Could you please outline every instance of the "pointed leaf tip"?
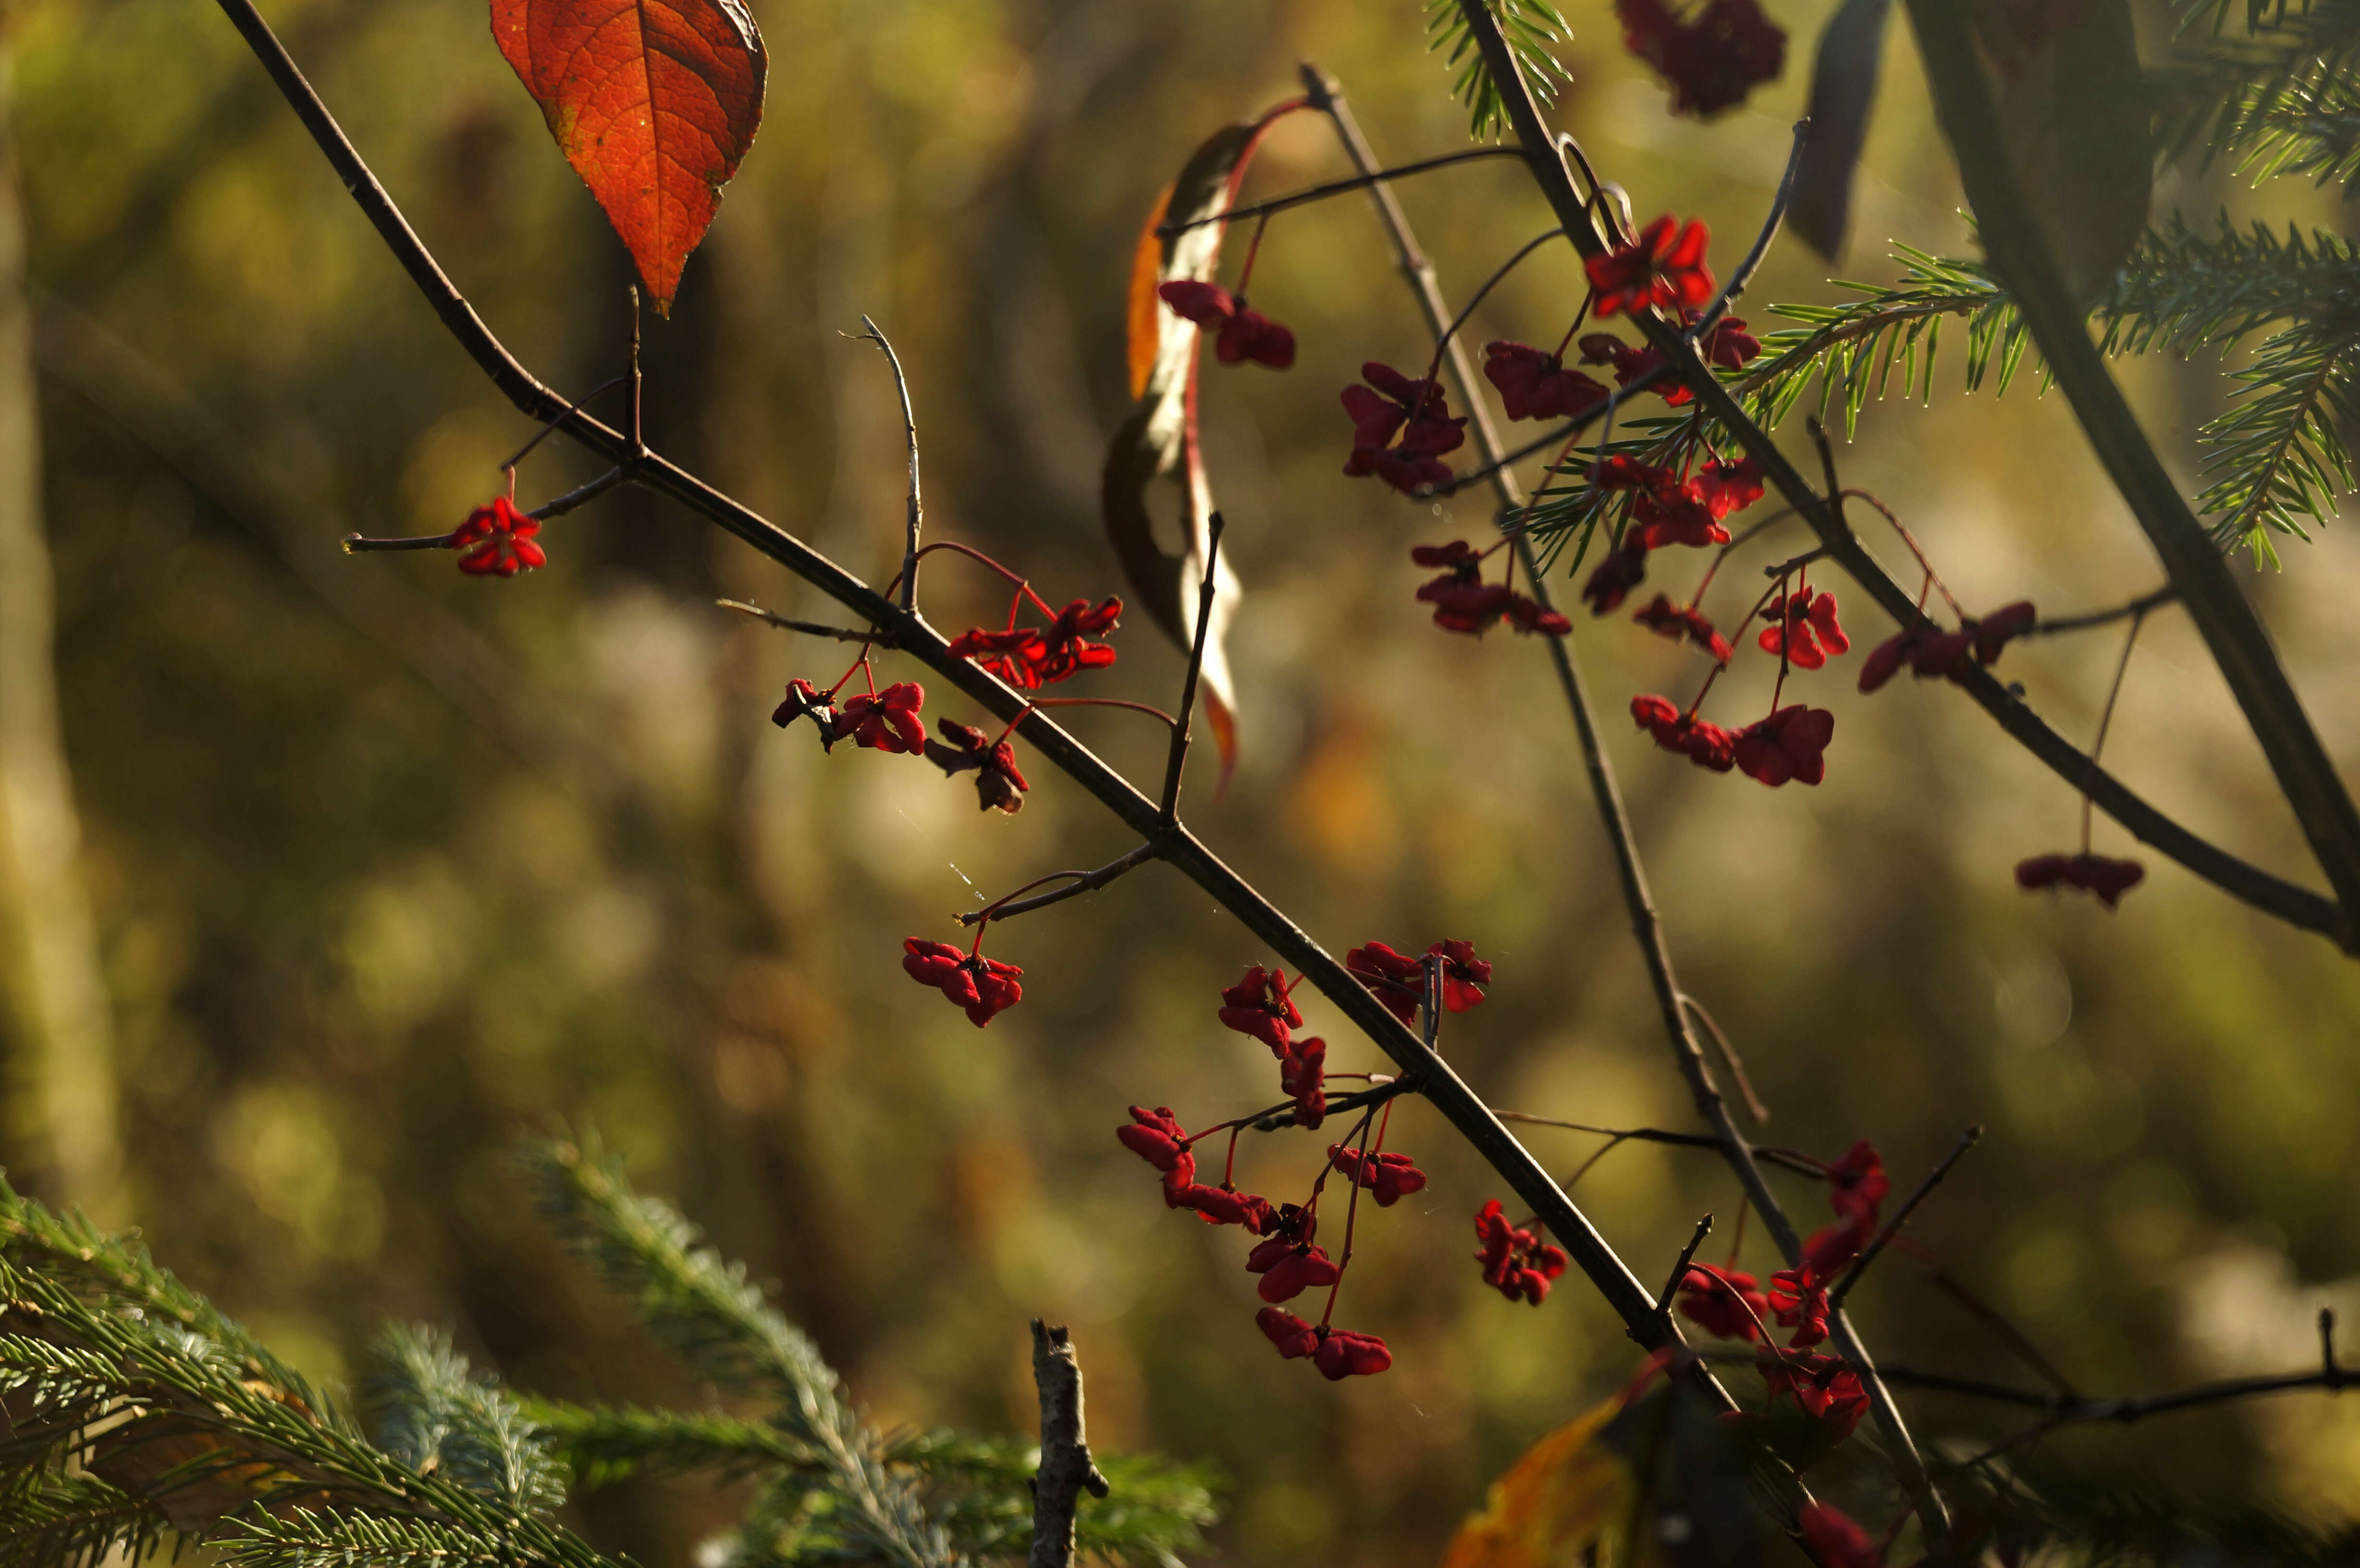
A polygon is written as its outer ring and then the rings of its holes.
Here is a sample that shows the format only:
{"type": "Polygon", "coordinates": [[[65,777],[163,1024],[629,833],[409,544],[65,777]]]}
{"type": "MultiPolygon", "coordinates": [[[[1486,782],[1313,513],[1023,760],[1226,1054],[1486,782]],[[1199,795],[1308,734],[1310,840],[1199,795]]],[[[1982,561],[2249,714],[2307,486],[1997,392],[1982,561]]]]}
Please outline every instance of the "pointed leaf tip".
{"type": "Polygon", "coordinates": [[[630,253],[659,313],[667,315],[685,262],[714,220],[721,192],[751,146],[760,117],[768,60],[759,29],[742,0],[490,0],[495,42],[541,109],[556,143],[598,201],[630,253]]]}

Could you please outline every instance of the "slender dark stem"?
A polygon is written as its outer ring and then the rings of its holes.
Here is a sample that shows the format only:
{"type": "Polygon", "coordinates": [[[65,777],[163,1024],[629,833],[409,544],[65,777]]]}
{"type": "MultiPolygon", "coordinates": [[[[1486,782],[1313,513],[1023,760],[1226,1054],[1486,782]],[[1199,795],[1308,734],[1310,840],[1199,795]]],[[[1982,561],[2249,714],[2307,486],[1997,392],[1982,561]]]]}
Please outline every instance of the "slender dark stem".
{"type": "Polygon", "coordinates": [[[2334,1340],[2336,1315],[2332,1308],[2322,1307],[2318,1315],[2318,1326],[2322,1346],[2322,1367],[2327,1373],[2340,1377],[2342,1372],[2337,1360],[2334,1340]]]}
{"type": "MultiPolygon", "coordinates": [[[[1586,705],[1577,695],[1576,716],[1583,734],[1583,747],[1615,850],[1628,909],[1652,974],[1669,1042],[1699,1112],[1722,1139],[1724,1155],[1790,1266],[1800,1258],[1801,1236],[1769,1187],[1717,1087],[1679,1001],[1668,951],[1637,856],[1635,842],[1586,705]]],[[[1459,10],[1489,68],[1536,183],[1584,257],[1604,252],[1586,204],[1574,188],[1495,13],[1486,0],[1459,0],[1459,10]]],[[[1671,324],[1651,314],[1637,322],[1650,343],[1691,390],[1700,408],[1735,433],[1781,491],[1819,525],[1850,542],[1850,536],[1766,435],[1746,419],[1718,379],[1671,324]]],[[[1862,1377],[1900,1484],[1916,1506],[1929,1541],[1940,1541],[1948,1531],[1948,1514],[1928,1483],[1923,1460],[1890,1393],[1869,1370],[1862,1377]]],[[[1830,1331],[1841,1352],[1866,1366],[1871,1360],[1848,1319],[1831,1312],[1830,1331]]],[[[1561,648],[1567,639],[1551,637],[1568,691],[1578,693],[1578,680],[1561,648]]]]}
{"type": "Polygon", "coordinates": [[[1058,873],[1073,879],[1065,885],[1033,898],[998,902],[956,917],[961,926],[973,926],[986,920],[1002,920],[1063,901],[1068,898],[1101,888],[1157,855],[1153,844],[1144,844],[1095,871],[1058,873]]]}
{"type": "Polygon", "coordinates": [[[588,403],[608,390],[624,384],[631,378],[628,376],[619,376],[604,382],[571,403],[560,413],[543,421],[541,428],[518,451],[497,466],[504,471],[513,470],[566,419],[588,403]]]}
{"type": "Polygon", "coordinates": [[[882,644],[880,634],[874,629],[851,629],[790,618],[748,603],[727,598],[716,600],[716,606],[746,615],[772,626],[844,642],[882,644]]]}
{"type": "Polygon", "coordinates": [[[1793,125],[1790,156],[1765,222],[1752,247],[1712,301],[1685,336],[1691,344],[1705,339],[1726,311],[1744,292],[1767,254],[1778,232],[1790,201],[1808,139],[1810,122],[1807,116],[1793,125]]]}
{"type": "MultiPolygon", "coordinates": [[[[2106,1421],[2129,1424],[2149,1417],[2282,1392],[2313,1389],[2333,1392],[2360,1385],[2360,1370],[2326,1366],[2316,1371],[2223,1380],[2156,1394],[2106,1398],[2062,1397],[1973,1377],[1898,1364],[1880,1366],[1876,1374],[1893,1383],[2044,1411],[2042,1419],[1979,1457],[1984,1458],[2062,1425],[2106,1421]]],[[[1709,1350],[1699,1353],[1707,1361],[1754,1361],[1758,1353],[1753,1350],[1709,1350]]],[[[1854,1372],[1862,1370],[1855,1363],[1845,1363],[1854,1372]]]]}
{"type": "Polygon", "coordinates": [[[1757,1125],[1766,1124],[1771,1118],[1770,1111],[1756,1094],[1740,1057],[1729,1037],[1708,1009],[1692,996],[1682,993],[1679,998],[1681,1003],[1705,1029],[1715,1043],[1743,1098],[1751,1116],[1757,1125]]]}
{"type": "Polygon", "coordinates": [[[1687,1276],[1695,1255],[1712,1228],[1713,1217],[1709,1212],[1699,1219],[1691,1236],[1682,1250],[1657,1299],[1657,1312],[1668,1317],[1673,1300],[1687,1276]]]}
{"type": "Polygon", "coordinates": [[[344,535],[341,541],[343,550],[348,554],[430,550],[448,548],[451,537],[448,533],[430,536],[378,537],[366,536],[355,532],[344,535]]]}
{"type": "Polygon", "coordinates": [[[628,482],[630,476],[625,467],[618,465],[594,479],[545,503],[526,515],[541,521],[547,521],[574,510],[598,496],[628,482]]]}
{"type": "Polygon", "coordinates": [[[630,393],[626,432],[629,463],[635,463],[646,456],[648,451],[644,439],[643,403],[643,382],[641,365],[641,299],[639,288],[634,283],[628,289],[630,308],[630,325],[628,348],[630,393]]]}
{"type": "Polygon", "coordinates": [[[1179,722],[1175,716],[1153,705],[1127,700],[1095,697],[1074,698],[1034,698],[1030,705],[1034,708],[1081,707],[1114,708],[1140,713],[1156,718],[1169,726],[1176,726],[1179,722]]]}
{"type": "Polygon", "coordinates": [[[1562,228],[1552,228],[1530,240],[1514,253],[1485,280],[1445,330],[1435,350],[1437,367],[1448,342],[1456,340],[1459,332],[1492,290],[1512,273],[1518,265],[1534,252],[1548,243],[1563,236],[1562,228]]]}
{"type": "Polygon", "coordinates": [[[1830,1308],[1838,1310],[1867,1269],[1877,1258],[1914,1213],[1956,1163],[1983,1135],[1982,1124],[1971,1124],[1962,1133],[1951,1150],[1938,1163],[1899,1209],[1876,1234],[1830,1290],[1828,1298],[1830,1308]]]}
{"type": "Polygon", "coordinates": [[[1177,801],[1193,726],[1193,715],[1216,592],[1219,546],[1225,525],[1221,513],[1215,511],[1209,515],[1206,555],[1191,649],[1185,677],[1179,711],[1174,730],[1161,800],[1160,818],[1167,827],[1176,823],[1177,801]]]}
{"type": "Polygon", "coordinates": [[[1371,172],[1310,188],[1249,206],[1236,207],[1204,218],[1159,225],[1157,234],[1165,239],[1196,227],[1265,216],[1367,188],[1375,183],[1483,159],[1522,156],[1518,149],[1492,147],[1442,155],[1391,169],[1371,172]]]}
{"type": "MultiPolygon", "coordinates": [[[[2090,754],[2092,768],[2097,768],[2145,617],[2143,612],[2132,616],[2122,652],[2104,704],[2090,754]]],[[[2090,854],[2092,808],[2087,790],[2082,795],[2081,816],[2081,854],[2086,856],[2090,854]]]]}
{"type": "Polygon", "coordinates": [[[908,487],[906,508],[906,539],[901,580],[901,605],[905,613],[914,613],[922,513],[920,476],[920,452],[913,411],[906,377],[895,349],[866,313],[860,318],[864,331],[859,336],[874,343],[889,359],[904,419],[907,447],[908,487]]]}
{"type": "Polygon", "coordinates": [[[2059,1399],[2069,1401],[2081,1398],[2077,1388],[2021,1329],[1945,1269],[1928,1262],[1928,1280],[2008,1347],[2024,1363],[2057,1388],[2059,1399]]]}
{"type": "Polygon", "coordinates": [[[2168,584],[2116,608],[2071,616],[2040,620],[2024,635],[2032,636],[2060,635],[2107,626],[2126,618],[2140,617],[2178,598],[2178,590],[2168,584]]]}
{"type": "Polygon", "coordinates": [[[1104,1499],[1110,1492],[1109,1483],[1094,1464],[1087,1439],[1082,1378],[1068,1331],[1034,1319],[1031,1325],[1033,1345],[1032,1366],[1039,1398],[1041,1456],[1034,1483],[1034,1525],[1027,1568],[1068,1568],[1075,1557],[1075,1515],[1081,1490],[1104,1499]]]}

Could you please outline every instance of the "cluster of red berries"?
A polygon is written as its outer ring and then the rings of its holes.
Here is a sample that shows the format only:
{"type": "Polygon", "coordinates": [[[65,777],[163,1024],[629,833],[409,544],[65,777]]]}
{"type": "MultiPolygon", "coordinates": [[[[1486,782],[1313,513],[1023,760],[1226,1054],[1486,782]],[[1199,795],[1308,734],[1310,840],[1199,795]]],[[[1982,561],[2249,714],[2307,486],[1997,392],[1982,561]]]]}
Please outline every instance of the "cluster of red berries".
{"type": "Polygon", "coordinates": [[[1711,0],[1687,21],[1662,0],[1617,0],[1616,12],[1623,26],[1625,48],[1665,77],[1674,87],[1673,111],[1710,117],[1742,103],[1754,86],[1778,77],[1785,60],[1786,33],[1768,19],[1755,0],[1711,0]]]}
{"type": "Polygon", "coordinates": [[[1157,294],[1177,314],[1215,335],[1216,357],[1224,365],[1250,362],[1282,370],[1291,367],[1296,352],[1294,332],[1248,307],[1244,299],[1207,281],[1174,280],[1160,285],[1157,294]]]}
{"type": "Polygon", "coordinates": [[[1086,670],[1107,668],[1116,662],[1116,650],[1095,639],[1116,628],[1123,607],[1120,598],[1111,595],[1095,604],[1082,597],[1054,612],[1027,586],[1020,588],[1011,604],[1007,628],[973,628],[952,639],[947,649],[952,658],[969,659],[1019,690],[1038,690],[1086,670]],[[1028,599],[1052,619],[1046,628],[1015,626],[1018,613],[1028,599]]]}
{"type": "Polygon", "coordinates": [[[1864,1138],[1824,1171],[1836,1221],[1808,1238],[1798,1266],[1772,1274],[1766,1291],[1754,1275],[1732,1268],[1692,1263],[1679,1289],[1679,1312],[1714,1335],[1757,1344],[1759,1367],[1770,1388],[1773,1436],[1781,1420],[1804,1417],[1802,1450],[1816,1453],[1844,1440],[1857,1425],[1870,1403],[1858,1377],[1837,1358],[1811,1353],[1828,1338],[1829,1290],[1874,1235],[1890,1182],[1880,1155],[1864,1138]],[[1783,1351],[1767,1344],[1768,1323],[1794,1331],[1783,1351]]]}
{"type": "Polygon", "coordinates": [[[783,729],[800,718],[811,718],[825,750],[848,738],[859,746],[890,754],[922,755],[950,775],[974,771],[980,808],[1012,814],[1021,810],[1029,783],[1017,764],[1008,725],[997,738],[945,717],[937,722],[943,741],[926,738],[921,713],[925,692],[920,682],[897,682],[880,691],[855,692],[837,703],[836,695],[852,673],[825,692],[800,678],[791,681],[785,699],[772,711],[772,722],[783,729]]]}
{"type": "Polygon", "coordinates": [[[1421,586],[1415,596],[1419,602],[1435,604],[1433,622],[1448,630],[1478,636],[1504,621],[1519,632],[1563,636],[1570,632],[1570,623],[1563,615],[1515,592],[1508,582],[1486,583],[1480,576],[1481,561],[1506,542],[1495,543],[1490,550],[1479,551],[1465,540],[1455,540],[1444,546],[1415,546],[1411,552],[1412,562],[1421,567],[1444,569],[1441,574],[1421,586]]]}
{"type": "MultiPolygon", "coordinates": [[[[1223,991],[1215,1015],[1224,1027],[1264,1044],[1278,1063],[1284,1103],[1189,1133],[1170,1107],[1130,1107],[1130,1124],[1117,1129],[1118,1140],[1158,1171],[1166,1206],[1193,1212],[1207,1224],[1238,1226],[1259,1239],[1244,1261],[1263,1303],[1255,1322],[1284,1359],[1308,1358],[1329,1379],[1378,1373],[1392,1366],[1392,1353],[1381,1337],[1333,1327],[1336,1298],[1350,1261],[1358,1199],[1364,1192],[1379,1208],[1389,1208],[1428,1186],[1428,1177],[1409,1155],[1383,1149],[1393,1092],[1347,1101],[1363,1110],[1350,1135],[1327,1146],[1324,1162],[1305,1202],[1280,1203],[1234,1187],[1236,1140],[1245,1128],[1318,1127],[1329,1113],[1326,1042],[1299,1033],[1306,1022],[1291,994],[1301,979],[1256,964],[1223,991]],[[1331,1176],[1340,1176],[1349,1195],[1341,1256],[1332,1257],[1317,1238],[1323,1196],[1331,1176]],[[1196,1144],[1226,1133],[1228,1154],[1218,1184],[1200,1181],[1196,1144]],[[1284,1305],[1316,1289],[1329,1292],[1321,1317],[1315,1324],[1284,1305]]],[[[1425,1005],[1461,1013],[1480,1005],[1492,970],[1467,941],[1434,942],[1424,958],[1373,942],[1349,951],[1346,965],[1398,1017],[1409,1023],[1425,1005]],[[1431,999],[1425,979],[1430,960],[1440,981],[1431,999]]],[[[1568,1265],[1564,1252],[1542,1240],[1537,1225],[1510,1226],[1496,1200],[1476,1216],[1483,1279],[1509,1298],[1538,1304],[1568,1265]]],[[[1357,1073],[1376,1090],[1392,1080],[1357,1073]]]]}
{"type": "Polygon", "coordinates": [[[500,495],[486,506],[475,508],[464,521],[445,539],[444,547],[457,551],[461,572],[476,576],[495,575],[505,578],[546,565],[547,556],[535,539],[541,528],[540,520],[516,507],[508,495],[500,495]]]}

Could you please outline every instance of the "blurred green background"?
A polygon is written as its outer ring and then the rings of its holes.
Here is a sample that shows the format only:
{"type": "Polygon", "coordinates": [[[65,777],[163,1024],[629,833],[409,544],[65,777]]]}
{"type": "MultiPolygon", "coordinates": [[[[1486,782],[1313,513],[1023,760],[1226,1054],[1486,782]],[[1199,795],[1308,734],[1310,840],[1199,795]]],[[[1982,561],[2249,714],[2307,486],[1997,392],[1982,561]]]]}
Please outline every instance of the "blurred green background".
{"type": "MultiPolygon", "coordinates": [[[[1029,810],[981,817],[966,783],[874,753],[825,756],[766,718],[786,679],[833,680],[841,650],[772,632],[712,607],[716,593],[830,619],[831,607],[716,531],[641,496],[618,495],[551,526],[552,567],[507,584],[462,580],[446,556],[344,559],[335,542],[447,530],[530,429],[492,392],[429,314],[215,9],[182,0],[28,0],[13,16],[13,121],[29,244],[57,700],[81,845],[38,823],[71,875],[13,884],[44,957],[10,978],[11,1178],[148,1236],[159,1257],[312,1371],[355,1381],[389,1314],[448,1324],[522,1387],[574,1398],[699,1400],[540,1233],[503,1153],[520,1132],[591,1123],[769,1279],[879,1421],[1032,1425],[1025,1318],[1072,1323],[1103,1444],[1217,1460],[1235,1478],[1224,1561],[1426,1563],[1524,1443],[1621,1382],[1633,1360],[1577,1279],[1535,1312],[1483,1290],[1469,1214],[1501,1192],[1425,1110],[1405,1105],[1392,1142],[1436,1174],[1363,1231],[1339,1322],[1387,1336],[1389,1375],[1336,1387],[1279,1363],[1255,1328],[1237,1236],[1170,1212],[1111,1134],[1127,1103],[1170,1104],[1193,1124],[1273,1097],[1263,1048],[1219,1028],[1217,988],[1267,954],[1175,877],[1152,866],[1087,900],[1010,924],[992,949],[1024,967],[1028,996],[986,1032],[905,978],[901,938],[1065,866],[1094,866],[1129,846],[1088,800],[1038,766],[1029,810]]],[[[1657,753],[1618,719],[1633,691],[1688,691],[1696,662],[1625,622],[1582,619],[1575,637],[1603,708],[1686,985],[1728,1025],[1776,1115],[1765,1136],[1829,1156],[1872,1137],[1906,1189],[1972,1118],[1991,1129],[1915,1233],[2096,1391],[2307,1364],[2323,1301],[2360,1316],[2358,969],[2147,855],[2150,879],[2110,915],[2014,888],[2022,855],[2070,847],[2075,798],[1954,691],[1851,690],[1858,657],[1797,679],[1839,717],[1828,779],[1817,791],[1709,776],[1657,753]]],[[[875,316],[909,366],[931,529],[999,553],[1054,601],[1120,588],[1096,517],[1103,441],[1124,414],[1123,289],[1137,227],[1162,185],[1212,127],[1291,93],[1298,58],[1341,77],[1382,157],[1463,145],[1447,76],[1407,0],[765,0],[770,104],[672,317],[648,329],[654,444],[873,580],[899,553],[901,445],[881,359],[842,334],[875,316]]],[[[1499,965],[1490,1004],[1451,1028],[1459,1069],[1498,1105],[1611,1125],[1688,1126],[1561,705],[1539,648],[1447,637],[1421,613],[1406,545],[1473,533],[1489,508],[1425,507],[1341,477],[1337,395],[1362,358],[1423,359],[1421,333],[1366,203],[1355,198],[1273,225],[1254,303],[1295,327],[1304,345],[1287,375],[1207,368],[1207,446],[1247,591],[1237,635],[1243,763],[1217,805],[1204,767],[1190,815],[1222,853],[1332,949],[1470,937],[1499,965]]],[[[579,390],[619,370],[628,277],[619,247],[464,0],[309,1],[269,8],[298,59],[485,320],[542,376],[579,390]]],[[[2121,600],[2160,579],[2129,517],[2103,485],[2060,399],[1962,397],[1954,358],[1930,409],[1871,406],[1844,473],[1895,505],[1972,607],[2028,596],[2054,613],[2121,600]]],[[[1702,214],[1725,266],[1760,222],[1824,9],[1771,0],[1791,35],[1786,80],[1711,125],[1673,121],[1598,0],[1572,9],[1564,117],[1640,212],[1702,214]]],[[[2229,846],[2315,884],[2257,752],[2182,620],[2158,618],[2132,666],[2107,757],[2138,789],[2229,846]]],[[[2360,1496],[2360,1404],[2298,1400],[2070,1435],[2049,1452],[2103,1473],[2342,1517],[2360,1496]]],[[[1887,238],[1964,255],[1971,240],[1904,27],[1891,38],[1846,276],[1885,278],[1887,238]]],[[[2359,776],[2348,616],[2358,551],[2343,527],[2254,585],[2324,735],[2359,776]]],[[[1626,1145],[1574,1193],[1644,1277],[1665,1270],[1699,1212],[1732,1215],[1732,1181],[1706,1156],[1626,1145]]],[[[1548,220],[1506,165],[1426,178],[1403,192],[1448,289],[1459,296],[1548,220]]],[[[1895,1259],[1859,1292],[1879,1352],[1923,1364],[2027,1376],[1922,1272],[1895,1259]]],[[[583,1500],[594,1538],[655,1565],[685,1564],[732,1499],[694,1481],[636,1485],[583,1500]]],[[[2068,734],[2087,739],[2118,648],[2113,633],[2011,651],[2007,670],[2068,734]]],[[[2212,362],[2129,364],[2123,374],[2194,489],[2191,435],[2227,387],[2212,362]]],[[[1478,342],[1549,342],[1578,298],[1573,265],[1551,253],[1486,306],[1478,342]]],[[[2335,223],[2334,194],[2242,188],[2224,170],[2174,169],[2157,212],[2221,205],[2335,223]]],[[[1168,703],[1181,663],[1141,614],[1091,691],[1168,703]]],[[[1344,165],[1322,122],[1284,124],[1253,175],[1258,191],[1333,178],[1344,165]]],[[[989,582],[947,561],[928,572],[928,609],[947,628],[999,613],[989,582]]],[[[1744,313],[1833,296],[1828,267],[1783,245],[1744,313]]],[[[1242,1156],[1241,1178],[1275,1196],[1307,1184],[1309,1139],[1265,1138],[1242,1156]]],[[[1142,775],[1161,767],[1153,727],[1117,712],[1073,724],[1142,775]]],[[[2005,1419],[1929,1397],[1909,1401],[1929,1440],[1990,1437],[2005,1419]]],[[[593,472],[552,442],[525,466],[536,502],[593,472]]],[[[1314,1001],[1338,1069],[1383,1065],[1314,1001]]],[[[1765,698],[1767,660],[1723,684],[1740,718],[1765,698]]],[[[1544,1157],[1568,1172],[1597,1140],[1536,1132],[1544,1157]]],[[[1829,1477],[1840,1500],[1874,1495],[1856,1454],[1829,1477]]]]}

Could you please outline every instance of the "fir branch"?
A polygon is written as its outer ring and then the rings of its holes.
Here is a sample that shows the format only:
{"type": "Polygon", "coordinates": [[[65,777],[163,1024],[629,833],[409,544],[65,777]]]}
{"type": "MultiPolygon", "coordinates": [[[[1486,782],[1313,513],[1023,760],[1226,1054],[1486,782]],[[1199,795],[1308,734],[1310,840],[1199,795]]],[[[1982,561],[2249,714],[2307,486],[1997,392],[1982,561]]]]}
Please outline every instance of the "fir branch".
{"type": "Polygon", "coordinates": [[[392,1325],[382,1334],[374,1351],[386,1368],[369,1386],[384,1414],[380,1446],[420,1474],[441,1474],[453,1483],[502,1506],[546,1515],[566,1500],[562,1464],[514,1396],[471,1374],[469,1364],[438,1331],[413,1325],[392,1325]]]}
{"type": "MultiPolygon", "coordinates": [[[[1498,139],[1508,128],[1505,108],[1499,88],[1455,0],[1427,0],[1426,21],[1430,52],[1448,49],[1447,65],[1459,69],[1452,95],[1470,108],[1471,139],[1498,139]]],[[[1544,106],[1554,101],[1559,82],[1570,82],[1570,75],[1556,57],[1551,46],[1573,39],[1570,26],[1550,0],[1484,0],[1499,25],[1532,92],[1544,106]]]]}
{"type": "Polygon", "coordinates": [[[702,1244],[701,1233],[669,1204],[633,1190],[619,1164],[587,1136],[576,1143],[554,1141],[530,1146],[522,1157],[538,1190],[543,1212],[565,1241],[632,1301],[642,1322],[694,1369],[726,1385],[782,1400],[772,1419],[791,1438],[812,1446],[830,1494],[843,1505],[842,1531],[868,1552],[911,1568],[932,1568],[956,1560],[942,1530],[929,1519],[907,1480],[889,1470],[878,1436],[837,1396],[837,1379],[809,1339],[772,1308],[738,1266],[702,1244]]]}
{"type": "Polygon", "coordinates": [[[822,1461],[812,1446],[795,1441],[770,1423],[746,1421],[717,1412],[687,1413],[636,1407],[581,1406],[524,1395],[520,1410],[549,1443],[551,1453],[568,1466],[577,1486],[585,1489],[603,1487],[643,1472],[672,1473],[709,1467],[732,1479],[776,1469],[818,1470],[822,1461]]]}
{"type": "Polygon", "coordinates": [[[232,1520],[214,1544],[222,1568],[525,1568],[538,1562],[520,1542],[513,1545],[496,1536],[487,1538],[431,1519],[301,1509],[287,1519],[249,1516],[232,1520]]]}
{"type": "Polygon", "coordinates": [[[137,1563],[159,1550],[169,1531],[168,1521],[147,1502],[89,1475],[44,1474],[29,1477],[25,1485],[0,1492],[0,1568],[97,1568],[106,1561],[137,1563]]]}

